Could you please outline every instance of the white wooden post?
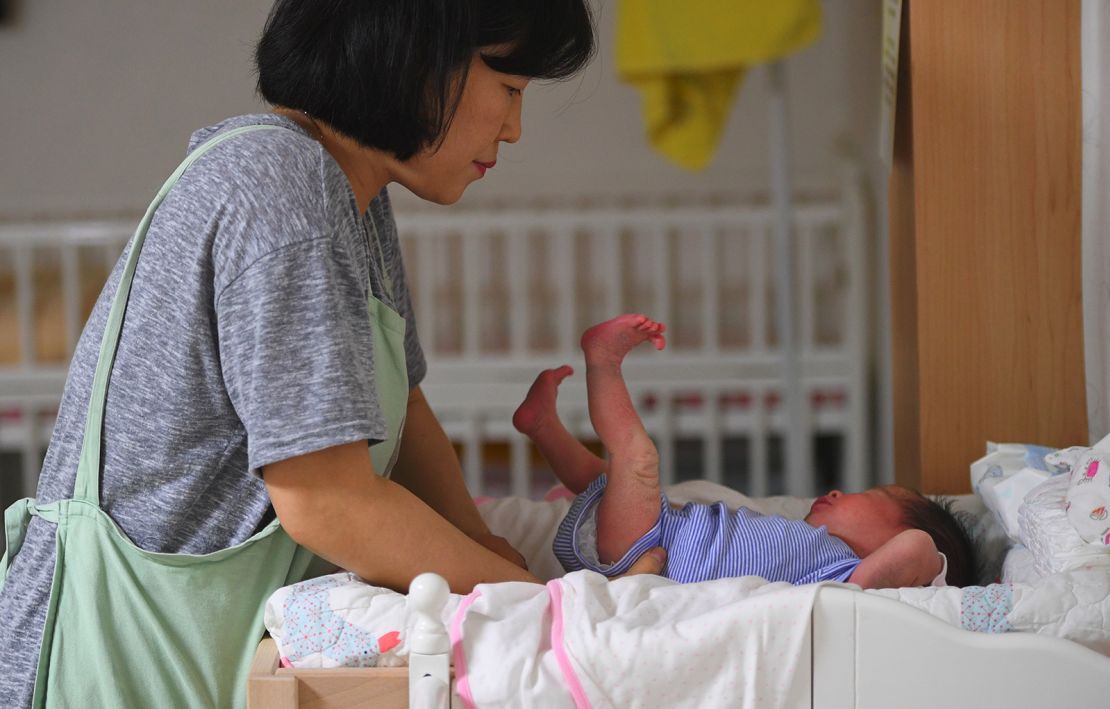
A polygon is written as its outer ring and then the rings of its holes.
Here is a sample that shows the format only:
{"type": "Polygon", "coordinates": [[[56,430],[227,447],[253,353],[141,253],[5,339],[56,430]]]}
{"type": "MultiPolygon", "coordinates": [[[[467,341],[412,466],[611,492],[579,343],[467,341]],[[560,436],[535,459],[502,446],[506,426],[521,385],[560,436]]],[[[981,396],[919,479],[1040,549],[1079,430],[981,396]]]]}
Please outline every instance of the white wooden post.
{"type": "Polygon", "coordinates": [[[449,596],[449,589],[446,581],[439,574],[425,573],[416,577],[411,583],[407,602],[413,624],[409,640],[409,709],[448,709],[450,705],[450,639],[441,617],[449,596]]]}

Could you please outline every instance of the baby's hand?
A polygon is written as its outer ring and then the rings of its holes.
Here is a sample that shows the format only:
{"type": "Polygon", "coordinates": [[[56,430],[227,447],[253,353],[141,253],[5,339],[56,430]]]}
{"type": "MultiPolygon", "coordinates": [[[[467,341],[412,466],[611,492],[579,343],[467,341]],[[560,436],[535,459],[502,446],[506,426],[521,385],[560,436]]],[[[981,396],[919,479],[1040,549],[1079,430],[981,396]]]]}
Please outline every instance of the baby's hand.
{"type": "Polygon", "coordinates": [[[849,579],[850,583],[855,583],[864,588],[894,588],[925,585],[930,583],[942,569],[942,561],[934,542],[928,533],[918,529],[909,529],[900,532],[863,560],[849,579]]]}

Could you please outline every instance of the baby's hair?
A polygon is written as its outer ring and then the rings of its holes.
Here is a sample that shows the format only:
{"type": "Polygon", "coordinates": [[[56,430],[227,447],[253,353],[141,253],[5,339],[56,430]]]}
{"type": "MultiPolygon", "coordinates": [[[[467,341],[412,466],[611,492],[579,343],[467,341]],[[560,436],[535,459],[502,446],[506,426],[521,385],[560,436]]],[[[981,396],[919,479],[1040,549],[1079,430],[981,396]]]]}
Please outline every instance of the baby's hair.
{"type": "Polygon", "coordinates": [[[976,552],[968,534],[966,525],[960,520],[961,514],[952,510],[953,500],[949,498],[931,499],[919,494],[903,497],[902,507],[904,524],[912,528],[923,530],[931,536],[939,552],[943,553],[947,559],[946,584],[958,587],[976,584],[976,552]]]}

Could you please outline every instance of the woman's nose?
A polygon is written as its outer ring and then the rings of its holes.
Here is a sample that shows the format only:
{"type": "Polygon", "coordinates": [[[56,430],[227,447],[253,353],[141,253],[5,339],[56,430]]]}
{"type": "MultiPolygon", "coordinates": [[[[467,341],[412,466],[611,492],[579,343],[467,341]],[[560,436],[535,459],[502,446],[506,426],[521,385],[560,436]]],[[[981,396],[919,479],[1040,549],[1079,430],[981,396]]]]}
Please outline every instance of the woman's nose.
{"type": "Polygon", "coordinates": [[[840,497],[844,494],[841,491],[837,490],[833,490],[828,493],[828,497],[835,499],[840,497]]]}
{"type": "Polygon", "coordinates": [[[522,130],[522,101],[519,94],[509,111],[498,137],[499,141],[512,144],[518,142],[521,136],[522,130]]]}

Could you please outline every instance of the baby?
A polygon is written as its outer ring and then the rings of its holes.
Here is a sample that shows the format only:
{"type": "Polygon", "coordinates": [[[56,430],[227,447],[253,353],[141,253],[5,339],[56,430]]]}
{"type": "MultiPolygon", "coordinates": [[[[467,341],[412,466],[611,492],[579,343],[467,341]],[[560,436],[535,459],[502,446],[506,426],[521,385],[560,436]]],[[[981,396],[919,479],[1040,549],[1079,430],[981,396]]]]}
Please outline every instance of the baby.
{"type": "Polygon", "coordinates": [[[747,574],[797,584],[824,581],[848,581],[866,588],[920,586],[932,583],[973,584],[973,550],[964,529],[947,508],[905,487],[888,485],[849,495],[835,490],[815,500],[804,521],[760,514],[743,507],[732,513],[720,502],[713,505],[691,504],[672,510],[659,485],[657,452],[633,406],[620,369],[626,353],[645,341],[664,348],[664,326],[641,315],[624,315],[587,329],[580,341],[585,354],[588,403],[591,422],[609,454],[608,462],[594,455],[565,429],[556,414],[557,385],[573,371],[567,366],[541,373],[513,417],[514,426],[532,439],[561,482],[577,496],[555,537],[554,552],[568,572],[586,567],[610,576],[621,574],[646,550],[662,545],[668,553],[664,576],[685,583],[747,574]]]}

